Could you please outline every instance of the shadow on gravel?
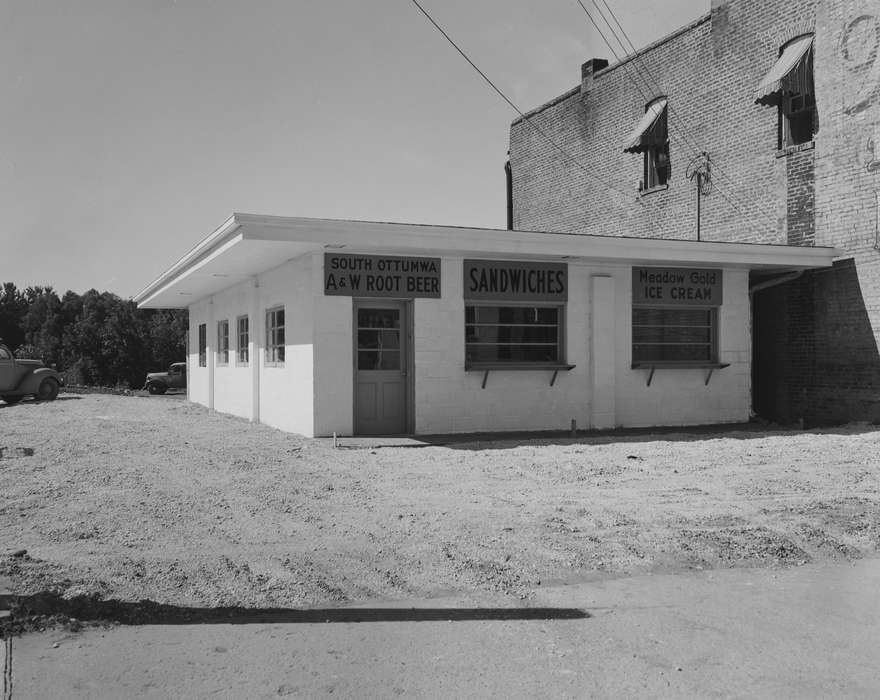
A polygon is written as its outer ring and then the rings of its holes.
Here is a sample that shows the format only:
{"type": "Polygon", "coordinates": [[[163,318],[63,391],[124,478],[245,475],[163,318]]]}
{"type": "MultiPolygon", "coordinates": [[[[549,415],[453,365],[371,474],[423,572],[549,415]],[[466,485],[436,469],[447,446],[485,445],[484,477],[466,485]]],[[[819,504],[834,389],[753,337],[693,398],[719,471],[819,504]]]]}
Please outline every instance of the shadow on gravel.
{"type": "Polygon", "coordinates": [[[130,625],[256,624],[325,623],[527,620],[585,619],[591,617],[587,611],[575,608],[539,607],[505,608],[334,608],[312,609],[224,607],[210,608],[184,607],[144,600],[136,603],[97,599],[83,596],[66,599],[56,593],[40,593],[28,596],[19,596],[11,606],[12,614],[4,626],[14,634],[53,624],[98,622],[130,625]]]}
{"type": "MultiPolygon", "coordinates": [[[[438,446],[462,450],[476,450],[509,449],[522,446],[560,445],[594,445],[620,443],[634,443],[660,441],[679,442],[692,442],[725,438],[741,440],[761,439],[776,436],[795,436],[807,434],[824,435],[853,435],[880,432],[880,425],[868,424],[852,424],[804,430],[795,427],[758,423],[741,423],[701,426],[637,428],[620,428],[609,430],[591,430],[577,431],[574,435],[569,431],[502,432],[423,435],[408,437],[340,437],[337,445],[338,449],[355,450],[390,448],[420,448],[438,446]]],[[[330,444],[330,439],[318,438],[315,440],[330,444]]]]}
{"type": "MultiPolygon", "coordinates": [[[[48,403],[48,402],[39,400],[35,398],[27,399],[11,404],[4,402],[0,402],[0,409],[13,408],[17,408],[39,404],[48,403]]],[[[52,401],[80,400],[81,396],[59,396],[52,401]]]]}

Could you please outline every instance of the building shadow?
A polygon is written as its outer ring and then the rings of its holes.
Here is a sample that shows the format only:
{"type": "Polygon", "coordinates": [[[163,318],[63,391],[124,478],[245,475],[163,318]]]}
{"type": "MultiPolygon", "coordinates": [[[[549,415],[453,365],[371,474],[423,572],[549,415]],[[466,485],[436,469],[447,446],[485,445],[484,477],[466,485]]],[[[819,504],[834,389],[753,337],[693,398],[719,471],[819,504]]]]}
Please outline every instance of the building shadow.
{"type": "Polygon", "coordinates": [[[44,592],[27,596],[15,596],[12,605],[12,623],[34,618],[74,619],[79,622],[97,622],[127,625],[268,624],[289,624],[407,622],[571,620],[591,618],[590,612],[577,608],[557,607],[476,607],[471,608],[411,607],[318,608],[314,609],[225,607],[204,608],[170,605],[147,600],[132,602],[99,599],[87,596],[80,596],[67,599],[54,592],[44,592]]]}
{"type": "MultiPolygon", "coordinates": [[[[642,428],[624,428],[578,431],[573,435],[568,431],[529,431],[420,435],[409,438],[357,437],[337,438],[337,447],[342,450],[413,449],[440,447],[462,450],[499,450],[527,446],[604,445],[618,443],[641,443],[658,441],[677,442],[695,442],[716,439],[756,440],[776,436],[787,436],[803,434],[803,430],[796,426],[775,424],[764,421],[746,423],[642,428]]],[[[810,433],[828,435],[862,434],[880,432],[880,425],[864,424],[853,424],[810,429],[810,433]]],[[[332,439],[316,438],[321,443],[332,444],[332,439]]]]}
{"type": "MultiPolygon", "coordinates": [[[[46,401],[42,401],[35,398],[28,398],[12,404],[0,400],[0,409],[15,408],[20,408],[37,404],[47,403],[46,401]]],[[[58,396],[54,401],[80,400],[81,396],[58,396]]]]}
{"type": "Polygon", "coordinates": [[[757,292],[753,302],[753,405],[755,412],[768,420],[807,427],[837,425],[852,421],[880,422],[880,360],[875,333],[863,296],[856,260],[849,258],[835,262],[831,268],[805,272],[801,277],[787,283],[757,292]]]}

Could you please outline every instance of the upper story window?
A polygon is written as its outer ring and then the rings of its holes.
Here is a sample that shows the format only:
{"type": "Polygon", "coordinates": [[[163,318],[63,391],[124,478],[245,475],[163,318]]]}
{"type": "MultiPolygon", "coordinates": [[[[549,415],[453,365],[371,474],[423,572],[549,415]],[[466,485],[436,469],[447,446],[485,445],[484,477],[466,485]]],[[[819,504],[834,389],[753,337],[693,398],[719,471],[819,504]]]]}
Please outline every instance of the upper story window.
{"type": "Polygon", "coordinates": [[[668,131],[667,98],[657,98],[647,105],[645,113],[628,138],[625,152],[644,154],[643,177],[639,190],[649,190],[667,185],[671,170],[668,131]]]}
{"type": "Polygon", "coordinates": [[[760,83],[755,94],[755,103],[778,107],[778,149],[809,142],[813,139],[817,126],[813,69],[813,50],[814,38],[811,33],[796,38],[784,45],[776,62],[760,83]]]}

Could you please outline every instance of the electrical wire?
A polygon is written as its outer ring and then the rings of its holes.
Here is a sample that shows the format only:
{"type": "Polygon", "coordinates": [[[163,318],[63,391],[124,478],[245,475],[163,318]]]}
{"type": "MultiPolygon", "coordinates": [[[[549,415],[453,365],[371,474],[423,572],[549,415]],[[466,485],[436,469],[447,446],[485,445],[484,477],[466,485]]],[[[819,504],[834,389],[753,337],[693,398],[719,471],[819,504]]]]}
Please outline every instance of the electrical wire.
{"type": "MultiPolygon", "coordinates": [[[[417,0],[410,0],[447,41],[506,103],[517,112],[526,124],[543,138],[568,160],[584,173],[589,178],[599,183],[609,190],[625,197],[627,201],[632,201],[632,195],[625,192],[611,185],[604,179],[596,175],[589,169],[566,151],[542,129],[530,119],[526,115],[467,55],[449,35],[432,17],[417,0]]],[[[649,214],[649,223],[654,229],[657,222],[640,198],[635,198],[649,214]]]]}
{"type": "MultiPolygon", "coordinates": [[[[659,83],[652,74],[614,12],[605,0],[601,1],[628,43],[632,53],[634,63],[640,63],[647,76],[645,79],[649,86],[653,83],[655,89],[660,90],[659,83]]],[[[671,120],[676,129],[690,147],[699,152],[704,150],[696,139],[689,134],[685,126],[685,120],[676,113],[672,105],[668,103],[668,108],[675,121],[671,120]],[[680,130],[677,122],[681,122],[682,126],[680,130]]],[[[777,222],[775,217],[753,201],[752,203],[756,211],[764,216],[767,221],[775,228],[777,222]]],[[[596,0],[591,0],[609,27],[620,45],[628,52],[626,47],[596,3],[596,0]]],[[[736,184],[717,163],[714,170],[734,188],[736,184]]],[[[744,217],[745,214],[730,198],[726,196],[722,188],[718,186],[719,193],[744,217]]]]}
{"type": "MultiPolygon", "coordinates": [[[[594,0],[593,5],[606,24],[619,45],[624,49],[624,56],[619,55],[601,28],[581,0],[577,0],[579,4],[619,64],[622,65],[627,76],[635,86],[646,102],[650,101],[650,96],[659,90],[659,86],[653,86],[645,77],[645,81],[650,92],[646,95],[641,85],[632,75],[629,69],[630,61],[624,61],[627,49],[623,42],[614,30],[608,19],[602,12],[594,0]]],[[[686,132],[679,128],[677,121],[669,120],[682,138],[683,142],[694,151],[699,152],[699,148],[690,141],[686,132]]],[[[749,217],[719,186],[718,191],[722,196],[745,220],[749,217]]],[[[672,107],[667,102],[667,107],[673,116],[677,116],[672,107]]],[[[637,76],[639,73],[638,67],[633,60],[633,66],[637,76]]],[[[620,25],[615,16],[615,22],[620,25]]]]}

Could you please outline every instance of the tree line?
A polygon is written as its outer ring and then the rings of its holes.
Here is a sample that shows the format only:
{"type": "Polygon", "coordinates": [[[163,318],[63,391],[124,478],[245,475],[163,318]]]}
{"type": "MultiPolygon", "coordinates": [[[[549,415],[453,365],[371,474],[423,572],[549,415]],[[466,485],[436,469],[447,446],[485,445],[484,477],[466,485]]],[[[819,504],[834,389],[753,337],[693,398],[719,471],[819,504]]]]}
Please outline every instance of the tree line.
{"type": "Polygon", "coordinates": [[[147,371],[161,371],[172,362],[185,360],[188,319],[186,310],[138,309],[133,301],[123,299],[112,293],[92,289],[81,295],[69,290],[59,297],[51,286],[32,286],[20,291],[13,283],[5,282],[0,289],[0,338],[17,357],[38,359],[64,374],[67,384],[142,388],[147,371]]]}

